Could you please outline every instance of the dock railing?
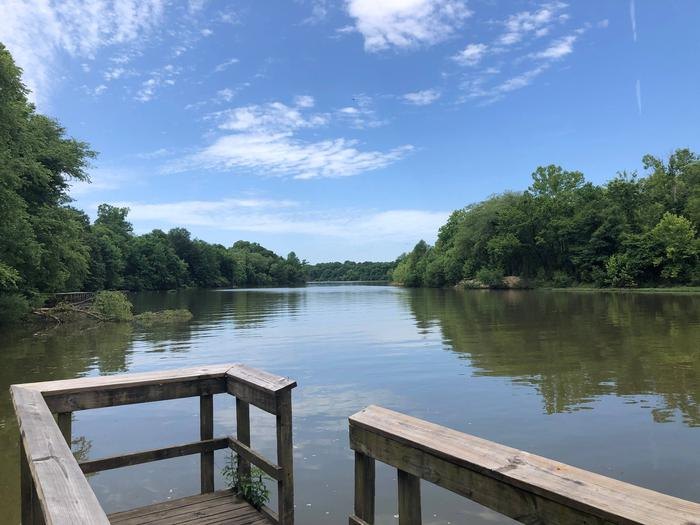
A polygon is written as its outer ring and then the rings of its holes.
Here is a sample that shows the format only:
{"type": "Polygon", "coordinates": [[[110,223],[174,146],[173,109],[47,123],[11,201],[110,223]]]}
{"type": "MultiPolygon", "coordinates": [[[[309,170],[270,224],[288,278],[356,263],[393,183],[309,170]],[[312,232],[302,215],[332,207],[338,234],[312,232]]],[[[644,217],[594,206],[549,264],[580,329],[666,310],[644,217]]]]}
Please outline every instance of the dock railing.
{"type": "Polygon", "coordinates": [[[251,462],[277,481],[278,495],[277,513],[266,507],[261,510],[272,522],[281,525],[294,525],[294,505],[291,389],[296,386],[296,382],[239,364],[228,364],[159,372],[96,377],[16,385],[11,386],[12,397],[20,428],[21,468],[21,515],[23,524],[76,525],[93,525],[108,524],[109,520],[86,479],[85,474],[200,453],[201,493],[214,492],[214,450],[229,448],[238,455],[239,474],[249,473],[251,462]],[[79,463],[70,451],[72,412],[82,410],[191,397],[200,397],[200,441],[92,460],[79,463]],[[275,464],[250,447],[250,404],[276,416],[277,460],[275,464]],[[213,394],[227,393],[236,397],[236,436],[213,437],[213,394]]]}
{"type": "Polygon", "coordinates": [[[418,525],[422,524],[420,481],[425,480],[471,500],[522,523],[544,525],[639,524],[652,525],[700,525],[700,504],[676,498],[580,469],[376,406],[371,406],[350,417],[350,446],[355,452],[355,489],[354,512],[349,519],[349,525],[373,525],[375,517],[375,459],[398,469],[398,513],[400,525],[418,525]]]}

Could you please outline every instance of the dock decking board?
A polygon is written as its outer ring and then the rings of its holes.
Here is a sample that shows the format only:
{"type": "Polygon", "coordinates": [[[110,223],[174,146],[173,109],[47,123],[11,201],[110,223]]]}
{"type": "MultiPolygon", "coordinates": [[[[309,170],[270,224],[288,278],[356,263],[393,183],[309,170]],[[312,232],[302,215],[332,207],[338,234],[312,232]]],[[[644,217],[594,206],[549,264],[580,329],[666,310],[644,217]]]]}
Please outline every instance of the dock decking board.
{"type": "Polygon", "coordinates": [[[236,496],[229,489],[182,498],[109,515],[111,525],[212,525],[219,524],[242,525],[273,525],[271,521],[262,513],[240,498],[236,496]]]}

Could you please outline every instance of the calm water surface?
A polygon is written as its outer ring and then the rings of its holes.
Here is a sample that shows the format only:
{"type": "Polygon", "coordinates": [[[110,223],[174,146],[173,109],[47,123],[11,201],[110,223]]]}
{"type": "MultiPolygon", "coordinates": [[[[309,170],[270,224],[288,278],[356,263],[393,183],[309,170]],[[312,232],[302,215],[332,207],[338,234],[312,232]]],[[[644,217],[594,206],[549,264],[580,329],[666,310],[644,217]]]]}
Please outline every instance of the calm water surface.
{"type": "MultiPolygon", "coordinates": [[[[300,386],[293,392],[297,521],[302,525],[346,523],[352,505],[353,457],[348,447],[347,417],[370,403],[378,404],[447,426],[683,498],[700,501],[700,295],[575,292],[496,292],[404,289],[387,286],[331,285],[305,288],[136,294],[136,310],[186,307],[195,314],[191,324],[146,331],[126,325],[63,326],[34,333],[21,329],[0,333],[0,481],[1,523],[19,523],[17,430],[7,388],[13,383],[152,370],[239,361],[296,379],[300,386]]],[[[90,458],[198,440],[198,399],[188,399],[75,413],[73,450],[90,458]]],[[[97,474],[89,480],[108,513],[199,492],[198,456],[192,456],[97,474]]],[[[470,502],[424,484],[424,522],[432,524],[509,522],[470,502]]],[[[377,524],[395,524],[396,492],[395,472],[378,464],[377,524]]],[[[274,417],[252,409],[253,446],[274,458],[274,417]]],[[[215,399],[216,436],[234,432],[233,400],[223,394],[215,399]]],[[[221,450],[215,459],[219,468],[225,464],[226,454],[221,450]]]]}

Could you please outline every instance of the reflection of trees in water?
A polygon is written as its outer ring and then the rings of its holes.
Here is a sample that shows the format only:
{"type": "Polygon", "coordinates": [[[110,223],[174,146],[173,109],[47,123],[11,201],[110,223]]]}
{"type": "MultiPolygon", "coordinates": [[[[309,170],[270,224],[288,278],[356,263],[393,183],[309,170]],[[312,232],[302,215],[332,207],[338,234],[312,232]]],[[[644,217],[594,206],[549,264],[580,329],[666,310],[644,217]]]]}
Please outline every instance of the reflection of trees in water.
{"type": "Polygon", "coordinates": [[[276,317],[288,317],[293,318],[306,300],[305,292],[292,290],[283,292],[277,292],[273,290],[255,290],[249,291],[241,290],[228,294],[230,302],[226,310],[233,319],[236,328],[245,329],[259,328],[267,321],[276,317]]]}
{"type": "MultiPolygon", "coordinates": [[[[127,371],[133,330],[131,324],[117,323],[87,323],[73,323],[57,326],[24,326],[4,329],[0,343],[0,352],[3,356],[0,371],[0,462],[5,469],[0,479],[0,490],[5,508],[9,509],[11,522],[13,512],[17,512],[19,499],[19,466],[18,431],[9,392],[10,384],[72,378],[83,376],[96,369],[103,375],[127,371]]],[[[81,456],[88,453],[90,442],[79,438],[74,441],[74,450],[81,456]]]]}
{"type": "Polygon", "coordinates": [[[416,290],[405,294],[419,329],[427,329],[437,320],[445,341],[455,352],[466,354],[478,374],[510,377],[515,382],[535,385],[542,396],[548,413],[576,410],[596,396],[606,394],[642,396],[646,394],[661,396],[665,406],[653,410],[654,421],[671,421],[675,411],[679,411],[687,425],[700,425],[700,295],[549,292],[416,290]]]}

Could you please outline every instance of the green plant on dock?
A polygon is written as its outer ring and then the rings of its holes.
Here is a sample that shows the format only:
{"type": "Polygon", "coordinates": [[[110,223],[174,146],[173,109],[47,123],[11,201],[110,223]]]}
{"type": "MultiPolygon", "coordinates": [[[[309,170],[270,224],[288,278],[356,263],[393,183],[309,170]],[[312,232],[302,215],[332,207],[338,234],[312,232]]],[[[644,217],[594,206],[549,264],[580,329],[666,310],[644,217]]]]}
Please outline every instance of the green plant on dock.
{"type": "Polygon", "coordinates": [[[259,509],[269,502],[269,491],[265,483],[269,479],[262,470],[254,466],[250,466],[250,471],[244,473],[239,464],[239,459],[238,455],[232,453],[229,457],[226,465],[222,470],[222,474],[228,486],[237,494],[256,508],[259,509]]]}

